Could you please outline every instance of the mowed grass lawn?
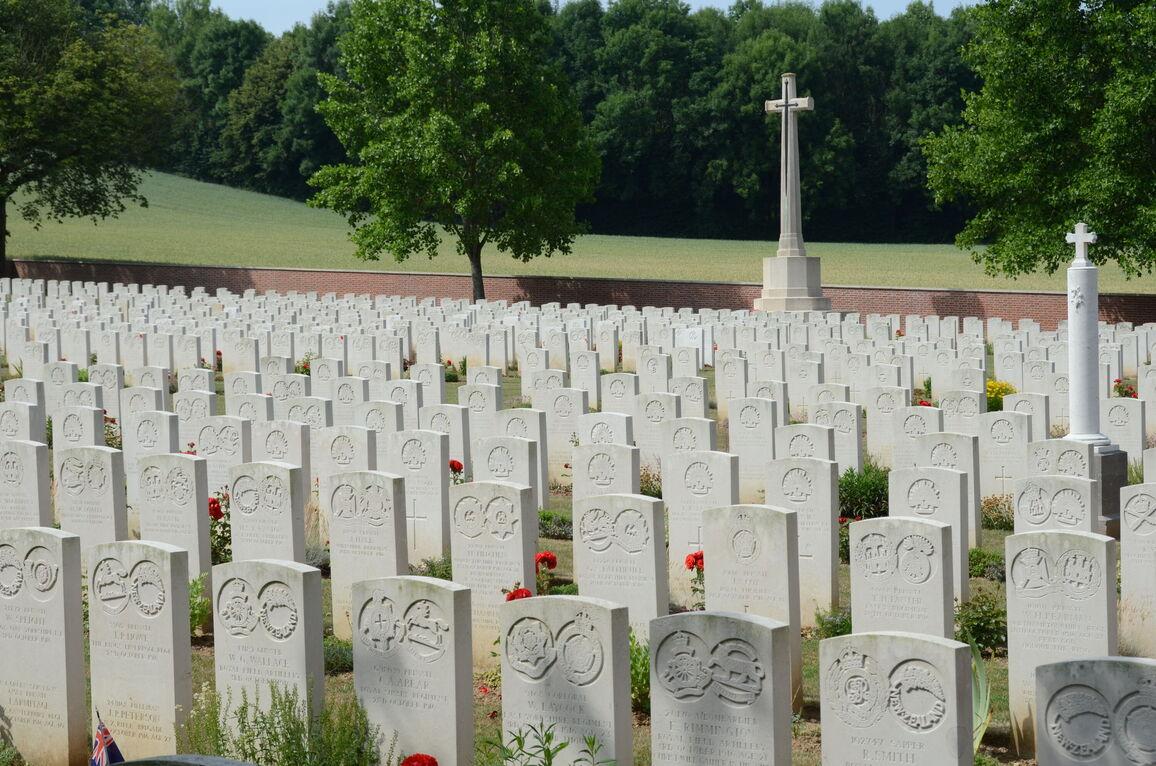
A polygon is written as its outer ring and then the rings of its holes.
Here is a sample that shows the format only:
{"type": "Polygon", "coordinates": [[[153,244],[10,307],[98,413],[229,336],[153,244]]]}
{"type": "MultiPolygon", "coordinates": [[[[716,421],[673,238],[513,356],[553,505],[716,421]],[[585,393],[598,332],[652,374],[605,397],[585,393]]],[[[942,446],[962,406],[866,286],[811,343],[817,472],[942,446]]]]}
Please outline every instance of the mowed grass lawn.
{"type": "MultiPolygon", "coordinates": [[[[452,240],[443,241],[439,256],[431,260],[421,257],[398,263],[390,259],[370,263],[355,259],[344,219],[331,211],[311,209],[302,203],[163,174],[148,175],[141,190],[149,200],[148,208],[131,208],[119,218],[94,225],[85,219],[46,224],[38,231],[21,219],[14,207],[9,210],[9,255],[17,259],[117,260],[223,266],[251,266],[457,273],[468,271],[467,260],[455,253],[452,240]]],[[[761,258],[776,253],[774,242],[631,237],[590,235],[579,238],[571,255],[540,258],[524,264],[491,248],[483,255],[485,272],[492,275],[542,275],[576,277],[662,278],[738,282],[761,282],[761,258]]],[[[851,244],[809,242],[808,253],[821,257],[824,284],[951,288],[1064,291],[1064,274],[1027,276],[1016,280],[988,277],[965,253],[950,245],[851,244]]],[[[1156,292],[1156,279],[1125,280],[1120,270],[1108,266],[1101,271],[1101,290],[1113,292],[1156,292]]]]}

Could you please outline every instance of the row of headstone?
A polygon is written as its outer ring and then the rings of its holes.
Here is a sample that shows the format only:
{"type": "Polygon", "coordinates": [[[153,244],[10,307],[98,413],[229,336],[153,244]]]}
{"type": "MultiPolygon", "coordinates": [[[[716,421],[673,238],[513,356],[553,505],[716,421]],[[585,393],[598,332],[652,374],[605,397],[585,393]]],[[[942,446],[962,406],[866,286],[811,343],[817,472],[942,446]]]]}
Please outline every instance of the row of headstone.
{"type": "MultiPolygon", "coordinates": [[[[788,624],[760,615],[715,610],[660,617],[648,622],[652,700],[652,762],[790,760],[794,642],[788,624]]],[[[123,541],[91,549],[88,582],[92,709],[115,731],[121,750],[137,758],[169,753],[192,702],[186,560],[184,551],[162,544],[123,541]]],[[[452,582],[404,576],[359,580],[349,587],[355,615],[354,685],[372,724],[398,736],[397,747],[407,752],[428,752],[445,764],[468,764],[473,758],[471,591],[452,582]]],[[[86,727],[79,538],[50,529],[30,528],[0,532],[0,609],[4,655],[21,661],[4,663],[0,676],[5,735],[31,763],[72,764],[84,760],[86,727]]],[[[602,598],[557,596],[513,601],[498,608],[504,730],[512,732],[548,722],[558,740],[576,744],[559,763],[580,762],[579,743],[595,737],[602,757],[628,763],[633,755],[627,608],[602,598]]],[[[825,754],[840,763],[867,748],[878,753],[928,752],[962,765],[970,752],[970,678],[965,644],[908,633],[870,632],[824,641],[820,649],[825,754]],[[868,726],[882,739],[861,740],[868,726]]],[[[293,561],[257,560],[218,565],[213,573],[216,690],[226,705],[268,705],[275,687],[321,707],[324,689],[320,571],[293,561]]]]}

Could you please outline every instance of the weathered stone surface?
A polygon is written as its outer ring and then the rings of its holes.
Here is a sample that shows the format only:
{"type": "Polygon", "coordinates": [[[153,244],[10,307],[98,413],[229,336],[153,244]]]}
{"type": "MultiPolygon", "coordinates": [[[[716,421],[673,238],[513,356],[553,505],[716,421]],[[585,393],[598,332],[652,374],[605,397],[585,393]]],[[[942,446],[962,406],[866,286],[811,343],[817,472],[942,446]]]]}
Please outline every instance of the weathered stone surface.
{"type": "Polygon", "coordinates": [[[474,760],[474,740],[470,590],[455,583],[424,577],[401,576],[357,581],[351,588],[356,621],[353,644],[354,688],[371,722],[386,732],[396,732],[398,751],[408,753],[427,753],[446,766],[469,766],[474,760]]]}
{"type": "Polygon", "coordinates": [[[972,764],[972,702],[969,646],[956,641],[913,633],[879,632],[854,634],[824,640],[820,644],[820,698],[823,717],[822,745],[824,763],[842,766],[873,763],[947,764],[965,766],[972,764]]]}
{"type": "Polygon", "coordinates": [[[82,590],[81,539],[78,535],[49,528],[0,528],[0,658],[0,710],[0,741],[13,743],[28,764],[51,766],[85,766],[91,752],[87,723],[82,590]]]}
{"type": "Polygon", "coordinates": [[[324,697],[324,661],[322,634],[321,574],[318,569],[294,562],[274,560],[247,560],[214,566],[214,650],[216,689],[224,705],[234,709],[243,698],[263,709],[269,705],[271,685],[276,685],[280,690],[296,692],[299,700],[311,702],[314,714],[319,713],[324,697]]]}
{"type": "Polygon", "coordinates": [[[650,627],[651,732],[651,759],[654,766],[712,763],[739,764],[758,763],[787,764],[791,756],[791,693],[788,626],[768,618],[745,614],[710,612],[687,612],[653,620],[650,627]]]}
{"type": "Polygon", "coordinates": [[[580,763],[583,741],[594,736],[602,747],[599,757],[626,764],[632,760],[632,719],[631,712],[627,608],[604,600],[573,596],[548,596],[511,601],[500,606],[502,697],[502,731],[507,732],[527,731],[543,721],[553,725],[556,741],[572,743],[553,762],[564,765],[580,763]]]}

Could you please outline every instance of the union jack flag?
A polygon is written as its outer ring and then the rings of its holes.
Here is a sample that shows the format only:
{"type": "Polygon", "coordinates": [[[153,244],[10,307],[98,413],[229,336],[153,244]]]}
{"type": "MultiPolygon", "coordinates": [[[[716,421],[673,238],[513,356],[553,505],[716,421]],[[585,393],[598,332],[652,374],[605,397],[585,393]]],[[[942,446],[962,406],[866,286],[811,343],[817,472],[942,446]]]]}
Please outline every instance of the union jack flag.
{"type": "Polygon", "coordinates": [[[123,763],[124,759],[111,734],[97,713],[98,721],[94,738],[92,755],[90,761],[90,766],[108,766],[112,764],[123,763]]]}

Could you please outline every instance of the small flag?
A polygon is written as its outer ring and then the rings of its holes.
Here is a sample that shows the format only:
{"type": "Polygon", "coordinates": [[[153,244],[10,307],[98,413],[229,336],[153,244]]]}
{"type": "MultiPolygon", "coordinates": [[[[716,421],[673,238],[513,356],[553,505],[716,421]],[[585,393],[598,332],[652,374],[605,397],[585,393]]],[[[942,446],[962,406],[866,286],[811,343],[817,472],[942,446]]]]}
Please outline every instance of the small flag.
{"type": "Polygon", "coordinates": [[[90,766],[108,766],[112,764],[123,763],[125,759],[122,755],[111,734],[101,719],[99,711],[97,711],[97,725],[94,738],[92,755],[90,761],[90,766]]]}

